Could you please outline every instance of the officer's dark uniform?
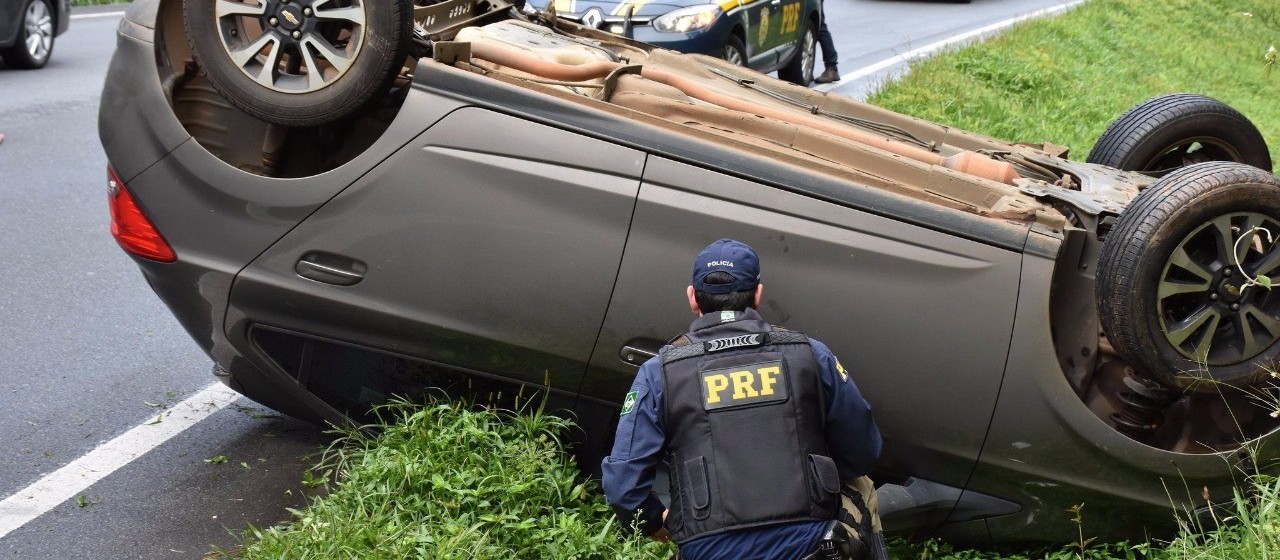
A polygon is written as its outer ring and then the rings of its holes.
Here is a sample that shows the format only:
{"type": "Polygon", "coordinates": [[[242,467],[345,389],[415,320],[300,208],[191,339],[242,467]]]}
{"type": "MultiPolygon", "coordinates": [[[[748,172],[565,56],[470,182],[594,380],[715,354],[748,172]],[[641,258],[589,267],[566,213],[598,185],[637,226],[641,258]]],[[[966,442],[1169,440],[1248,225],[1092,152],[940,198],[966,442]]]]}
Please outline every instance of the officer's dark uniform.
{"type": "Polygon", "coordinates": [[[676,346],[669,346],[642,366],[626,399],[612,454],[603,461],[603,486],[610,503],[624,520],[634,518],[642,534],[654,534],[662,525],[663,505],[650,490],[658,460],[667,462],[671,478],[671,507],[665,524],[687,560],[738,559],[800,559],[812,552],[839,506],[840,483],[871,471],[882,442],[866,400],[824,344],[795,332],[772,328],[751,308],[741,312],[713,312],[697,318],[676,346]]]}

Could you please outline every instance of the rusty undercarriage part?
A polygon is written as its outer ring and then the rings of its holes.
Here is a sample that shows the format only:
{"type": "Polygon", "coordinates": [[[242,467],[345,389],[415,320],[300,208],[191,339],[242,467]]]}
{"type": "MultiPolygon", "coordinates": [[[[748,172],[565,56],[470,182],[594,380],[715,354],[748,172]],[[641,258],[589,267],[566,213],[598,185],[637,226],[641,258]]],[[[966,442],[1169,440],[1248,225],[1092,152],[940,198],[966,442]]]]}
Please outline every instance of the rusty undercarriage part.
{"type": "Polygon", "coordinates": [[[1153,381],[1132,377],[1125,377],[1123,382],[1126,389],[1119,392],[1118,400],[1123,405],[1119,412],[1113,413],[1111,417],[1117,430],[1138,441],[1148,441],[1163,422],[1165,409],[1180,398],[1179,392],[1161,386],[1153,381]]]}
{"type": "Polygon", "coordinates": [[[1151,447],[1179,453],[1196,454],[1215,453],[1240,449],[1241,445],[1276,430],[1280,422],[1270,414],[1275,410],[1271,406],[1280,396],[1280,386],[1270,382],[1251,389],[1225,388],[1222,392],[1208,393],[1186,392],[1164,388],[1143,380],[1122,358],[1105,359],[1090,379],[1081,399],[1098,418],[1126,437],[1151,447]]]}
{"type": "MultiPolygon", "coordinates": [[[[945,156],[917,146],[860,130],[832,120],[794,111],[772,107],[716,91],[693,79],[665,69],[651,66],[643,66],[640,71],[642,78],[673,87],[693,99],[728,109],[739,111],[818,130],[904,157],[1010,185],[1020,177],[1013,165],[970,150],[965,150],[950,156],[945,156]]],[[[546,79],[569,82],[600,80],[612,72],[624,67],[627,63],[609,60],[576,60],[570,63],[546,60],[528,52],[493,41],[474,41],[471,46],[471,54],[478,59],[546,79]]]]}

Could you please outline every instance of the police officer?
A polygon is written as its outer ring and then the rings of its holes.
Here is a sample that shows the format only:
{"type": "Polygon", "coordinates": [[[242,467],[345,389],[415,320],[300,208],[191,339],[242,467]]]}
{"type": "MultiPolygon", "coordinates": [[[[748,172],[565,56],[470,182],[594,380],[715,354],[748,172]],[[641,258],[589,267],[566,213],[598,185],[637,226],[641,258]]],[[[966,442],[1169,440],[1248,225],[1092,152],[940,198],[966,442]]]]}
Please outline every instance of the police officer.
{"type": "Polygon", "coordinates": [[[835,48],[833,38],[827,26],[825,6],[822,11],[817,36],[823,57],[824,71],[814,79],[815,83],[822,84],[835,82],[841,79],[838,68],[838,54],[835,48]]]}
{"type": "Polygon", "coordinates": [[[674,539],[684,560],[802,560],[829,548],[833,523],[840,511],[842,485],[870,472],[881,450],[881,437],[868,405],[843,367],[825,345],[802,334],[770,326],[757,312],[764,286],[759,281],[759,259],[753,249],[737,240],[721,239],[706,247],[694,261],[692,285],[687,288],[688,302],[697,317],[688,331],[642,365],[625,399],[612,453],[603,462],[603,485],[607,498],[623,522],[658,540],[674,539]],[[671,506],[668,511],[651,489],[659,460],[667,464],[671,482],[671,506]]]}

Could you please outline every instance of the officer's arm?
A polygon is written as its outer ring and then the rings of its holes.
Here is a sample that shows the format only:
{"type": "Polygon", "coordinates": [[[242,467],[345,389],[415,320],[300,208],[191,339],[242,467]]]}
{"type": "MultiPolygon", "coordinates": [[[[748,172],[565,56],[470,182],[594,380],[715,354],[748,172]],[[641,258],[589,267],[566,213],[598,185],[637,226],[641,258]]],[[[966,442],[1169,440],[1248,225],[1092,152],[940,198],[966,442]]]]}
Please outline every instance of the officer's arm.
{"type": "Polygon", "coordinates": [[[618,515],[623,525],[629,527],[634,522],[642,535],[653,535],[661,529],[665,508],[651,489],[665,438],[662,423],[662,381],[660,365],[655,357],[644,364],[637,375],[627,399],[634,395],[634,404],[631,408],[624,407],[619,423],[612,452],[602,463],[602,485],[609,503],[618,515]]]}
{"type": "Polygon", "coordinates": [[[828,396],[828,411],[826,429],[828,445],[843,478],[847,480],[871,473],[881,450],[882,441],[880,432],[874,420],[870,406],[860,393],[852,377],[840,364],[832,352],[823,343],[811,339],[813,349],[821,367],[821,377],[828,396]]]}

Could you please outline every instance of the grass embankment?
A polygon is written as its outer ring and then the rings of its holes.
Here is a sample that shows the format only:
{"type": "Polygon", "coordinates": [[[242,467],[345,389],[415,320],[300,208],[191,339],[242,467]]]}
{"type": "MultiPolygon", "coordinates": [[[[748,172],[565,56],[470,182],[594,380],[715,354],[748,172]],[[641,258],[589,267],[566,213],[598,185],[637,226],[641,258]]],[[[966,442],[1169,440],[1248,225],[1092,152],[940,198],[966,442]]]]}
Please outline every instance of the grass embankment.
{"type": "Polygon", "coordinates": [[[1280,3],[1269,0],[1091,0],[1061,16],[1022,24],[988,42],[962,48],[912,65],[909,74],[885,86],[868,98],[873,103],[896,111],[1013,141],[1049,141],[1072,148],[1071,158],[1082,160],[1109,123],[1137,102],[1161,93],[1188,92],[1207,95],[1228,103],[1252,119],[1269,142],[1274,160],[1280,159],[1280,73],[1267,76],[1262,58],[1269,45],[1280,45],[1280,32],[1267,29],[1259,20],[1242,14],[1280,13],[1280,3]]]}
{"type": "MultiPolygon", "coordinates": [[[[343,559],[594,559],[667,560],[675,549],[637,537],[624,537],[597,487],[581,480],[571,457],[564,451],[559,438],[574,427],[568,421],[536,411],[520,415],[435,401],[426,405],[392,404],[380,412],[387,419],[376,437],[353,429],[331,447],[319,469],[337,475],[327,494],[294,515],[293,521],[271,528],[246,530],[247,546],[210,554],[213,558],[314,560],[343,559]]],[[[1269,560],[1280,554],[1280,483],[1272,478],[1258,478],[1256,500],[1239,498],[1239,510],[1231,514],[1243,521],[1221,531],[1198,536],[1189,531],[1173,542],[1161,545],[1098,544],[1083,548],[1068,546],[1005,554],[954,548],[936,541],[912,545],[896,543],[893,558],[952,560],[1199,559],[1269,560]]]]}
{"type": "Polygon", "coordinates": [[[572,428],[566,420],[536,412],[517,415],[438,402],[423,406],[394,403],[380,412],[388,421],[377,437],[353,429],[331,447],[321,468],[339,473],[327,496],[315,500],[305,511],[296,511],[291,523],[265,529],[251,528],[247,533],[249,547],[225,555],[248,559],[526,559],[615,558],[667,560],[675,549],[640,538],[623,539],[612,512],[593,483],[583,482],[571,457],[563,451],[559,438],[572,428]]]}
{"type": "MultiPolygon", "coordinates": [[[[338,470],[331,492],[282,526],[248,531],[248,549],[233,556],[248,558],[639,558],[666,559],[671,548],[641,540],[623,539],[596,487],[578,480],[571,459],[561,450],[557,438],[569,427],[565,421],[538,414],[515,417],[445,404],[420,408],[394,407],[383,412],[393,421],[377,438],[353,432],[330,455],[325,467],[338,470]]],[[[914,65],[910,74],[873,95],[872,102],[906,113],[1003,138],[1066,144],[1080,160],[1110,121],[1135,102],[1160,93],[1184,91],[1207,94],[1231,104],[1252,119],[1273,145],[1273,158],[1280,162],[1280,104],[1275,102],[1280,76],[1267,77],[1260,57],[1280,35],[1240,13],[1280,9],[1278,4],[1211,0],[1094,0],[1061,17],[1024,24],[992,41],[951,52],[914,65]]],[[[1222,531],[1199,535],[1187,530],[1172,543],[1100,545],[1006,553],[960,550],[935,542],[896,547],[895,558],[955,560],[1052,558],[1127,559],[1280,559],[1280,483],[1268,477],[1255,480],[1257,499],[1239,499],[1238,523],[1222,531]]]]}

